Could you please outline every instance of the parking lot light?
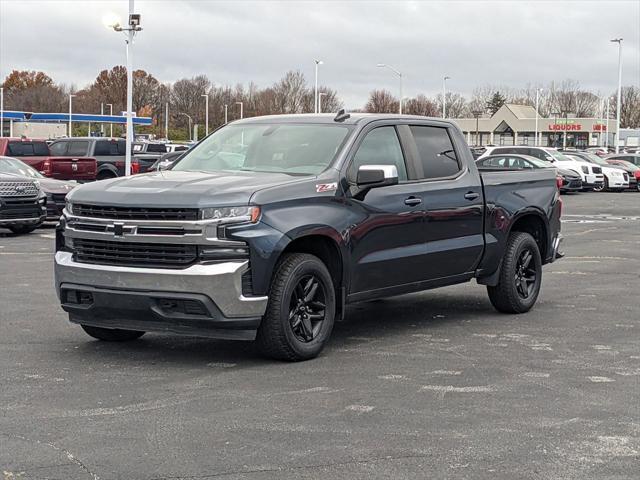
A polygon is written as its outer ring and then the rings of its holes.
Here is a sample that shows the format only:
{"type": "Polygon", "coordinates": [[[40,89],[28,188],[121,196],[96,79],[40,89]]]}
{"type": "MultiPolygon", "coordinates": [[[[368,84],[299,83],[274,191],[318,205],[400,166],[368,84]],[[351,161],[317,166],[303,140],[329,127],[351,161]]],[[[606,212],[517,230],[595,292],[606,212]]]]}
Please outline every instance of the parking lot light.
{"type": "Polygon", "coordinates": [[[616,113],[616,125],[615,148],[615,154],[619,153],[620,133],[621,100],[622,69],[622,38],[617,38],[610,41],[614,43],[618,43],[618,88],[617,92],[616,113]]]}
{"type": "Polygon", "coordinates": [[[446,120],[446,81],[452,78],[448,76],[444,76],[443,79],[443,101],[442,118],[446,120]]]}
{"type": "Polygon", "coordinates": [[[72,99],[78,95],[73,94],[69,94],[69,106],[68,111],[69,109],[68,128],[68,135],[71,139],[72,135],[72,99]]]}
{"type": "Polygon", "coordinates": [[[539,134],[539,127],[538,129],[539,121],[539,98],[540,94],[543,90],[543,88],[536,88],[536,103],[535,108],[536,112],[535,121],[535,131],[534,146],[538,146],[540,142],[538,138],[539,134]]]}
{"type": "Polygon", "coordinates": [[[240,105],[240,119],[243,119],[243,102],[241,101],[235,102],[236,105],[240,105]]]}
{"type": "Polygon", "coordinates": [[[208,94],[202,94],[201,96],[205,98],[205,136],[207,136],[209,132],[209,98],[208,94]]]}
{"type": "Polygon", "coordinates": [[[321,60],[316,59],[315,61],[314,59],[315,65],[315,80],[314,101],[314,113],[319,113],[319,107],[318,86],[318,73],[319,65],[323,65],[323,61],[321,60]]]}
{"type": "Polygon", "coordinates": [[[387,64],[382,63],[378,63],[376,67],[383,68],[387,68],[397,75],[399,78],[400,89],[399,102],[399,114],[402,114],[403,100],[403,76],[401,72],[400,72],[392,66],[387,64]]]}
{"type": "Polygon", "coordinates": [[[318,113],[322,113],[322,97],[327,95],[327,93],[325,92],[319,92],[318,95],[318,113]]]}
{"type": "Polygon", "coordinates": [[[140,24],[142,15],[134,13],[134,0],[129,0],[129,14],[127,26],[122,26],[117,16],[108,14],[103,20],[106,26],[117,32],[123,32],[126,36],[126,53],[127,81],[126,124],[126,140],[125,163],[125,176],[131,175],[131,155],[133,139],[133,118],[132,97],[133,83],[132,79],[133,73],[132,63],[133,49],[133,40],[136,33],[142,30],[140,24]]]}

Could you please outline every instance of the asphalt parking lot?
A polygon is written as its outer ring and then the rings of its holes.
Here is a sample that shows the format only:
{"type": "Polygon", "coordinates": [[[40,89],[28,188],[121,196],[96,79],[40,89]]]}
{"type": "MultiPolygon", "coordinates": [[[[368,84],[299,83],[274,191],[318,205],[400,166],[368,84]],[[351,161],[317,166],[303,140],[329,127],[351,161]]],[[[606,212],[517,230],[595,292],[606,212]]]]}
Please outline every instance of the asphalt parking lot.
{"type": "Polygon", "coordinates": [[[492,309],[483,287],[470,284],[357,305],[335,329],[329,348],[316,360],[291,365],[262,359],[250,344],[151,334],[127,345],[96,342],[68,322],[55,297],[52,279],[53,228],[45,228],[25,237],[0,232],[0,385],[0,470],[6,479],[207,479],[389,478],[550,479],[636,479],[640,470],[640,308],[640,193],[566,195],[563,228],[566,258],[545,268],[541,297],[533,311],[521,316],[500,315],[492,309]]]}

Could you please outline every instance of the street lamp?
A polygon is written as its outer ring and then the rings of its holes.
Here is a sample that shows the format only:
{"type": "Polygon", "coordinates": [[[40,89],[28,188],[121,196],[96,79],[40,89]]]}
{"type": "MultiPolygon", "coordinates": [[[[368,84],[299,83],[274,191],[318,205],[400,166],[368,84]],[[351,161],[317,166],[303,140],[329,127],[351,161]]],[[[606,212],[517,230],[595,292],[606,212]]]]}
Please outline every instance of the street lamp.
{"type": "Polygon", "coordinates": [[[4,136],[3,124],[4,120],[4,87],[0,87],[0,137],[4,136]]]}
{"type": "Polygon", "coordinates": [[[539,130],[538,126],[539,116],[539,98],[540,94],[543,90],[543,88],[536,88],[536,96],[535,111],[536,109],[535,118],[535,131],[534,146],[538,146],[539,144],[539,130]]]}
{"type": "Polygon", "coordinates": [[[188,118],[189,126],[189,139],[191,142],[192,138],[192,117],[186,113],[180,112],[177,114],[186,116],[188,118]]]}
{"type": "Polygon", "coordinates": [[[616,108],[616,126],[615,149],[615,154],[619,153],[620,133],[621,100],[622,67],[622,38],[611,39],[611,42],[618,43],[619,47],[618,57],[618,86],[616,108]]]}
{"type": "Polygon", "coordinates": [[[68,136],[72,138],[72,99],[78,95],[73,94],[69,94],[69,108],[68,129],[68,136]]]}
{"type": "Polygon", "coordinates": [[[318,113],[322,113],[322,97],[327,95],[327,93],[325,92],[319,92],[318,97],[318,113]]]}
{"type": "Polygon", "coordinates": [[[315,59],[317,60],[314,60],[315,64],[315,80],[314,101],[314,113],[319,113],[319,108],[318,87],[318,66],[324,64],[322,60],[315,59]]]}
{"type": "Polygon", "coordinates": [[[205,136],[207,136],[209,132],[209,99],[208,94],[202,94],[201,96],[205,98],[205,136]]]}
{"type": "Polygon", "coordinates": [[[605,142],[605,146],[608,151],[609,141],[609,129],[610,109],[610,103],[611,97],[608,97],[606,101],[606,129],[605,142]]]}
{"type": "Polygon", "coordinates": [[[445,119],[446,117],[446,81],[452,78],[448,76],[444,76],[443,79],[443,101],[442,118],[445,119]]]}
{"type": "Polygon", "coordinates": [[[133,40],[136,33],[142,30],[140,24],[142,15],[134,13],[134,0],[129,0],[129,14],[127,26],[123,27],[115,16],[111,16],[104,19],[105,25],[117,32],[126,32],[126,39],[127,87],[126,126],[125,172],[126,177],[131,174],[131,155],[133,139],[132,96],[133,84],[132,80],[133,70],[132,64],[133,46],[133,40]]]}
{"type": "Polygon", "coordinates": [[[169,102],[165,102],[165,137],[168,142],[169,140],[169,102]]]}
{"type": "Polygon", "coordinates": [[[553,116],[554,120],[554,136],[553,147],[557,147],[558,140],[557,125],[558,127],[557,118],[562,114],[556,110],[555,109],[552,113],[551,111],[551,116],[553,116]]]}
{"type": "Polygon", "coordinates": [[[240,105],[240,119],[243,119],[243,102],[241,101],[235,102],[236,105],[240,105]]]}
{"type": "MultiPolygon", "coordinates": [[[[110,122],[110,137],[113,137],[113,120],[111,117],[110,122]]],[[[110,116],[113,116],[113,104],[107,103],[109,104],[105,104],[110,107],[110,116]]]]}
{"type": "Polygon", "coordinates": [[[228,122],[228,104],[224,104],[224,123],[227,124],[228,122]]]}
{"type": "Polygon", "coordinates": [[[380,63],[376,66],[382,68],[387,68],[393,72],[399,77],[400,89],[399,113],[400,114],[402,114],[403,94],[403,78],[402,73],[397,70],[393,66],[381,63],[380,63]]]}
{"type": "Polygon", "coordinates": [[[481,146],[481,142],[479,139],[479,119],[483,112],[482,110],[473,110],[472,113],[476,120],[476,135],[475,140],[476,146],[481,146]]]}

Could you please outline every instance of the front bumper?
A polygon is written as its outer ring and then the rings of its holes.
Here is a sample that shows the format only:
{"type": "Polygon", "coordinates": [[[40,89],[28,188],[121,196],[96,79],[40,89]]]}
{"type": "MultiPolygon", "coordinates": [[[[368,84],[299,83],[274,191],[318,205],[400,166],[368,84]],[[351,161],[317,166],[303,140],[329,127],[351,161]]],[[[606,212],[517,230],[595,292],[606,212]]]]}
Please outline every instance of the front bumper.
{"type": "Polygon", "coordinates": [[[199,264],[183,269],[140,268],[86,264],[74,261],[70,252],[58,251],[55,256],[55,285],[63,309],[68,312],[71,322],[109,328],[168,332],[217,338],[253,340],[269,299],[265,296],[253,296],[247,297],[242,294],[242,275],[248,268],[248,261],[233,261],[208,265],[199,264]]]}

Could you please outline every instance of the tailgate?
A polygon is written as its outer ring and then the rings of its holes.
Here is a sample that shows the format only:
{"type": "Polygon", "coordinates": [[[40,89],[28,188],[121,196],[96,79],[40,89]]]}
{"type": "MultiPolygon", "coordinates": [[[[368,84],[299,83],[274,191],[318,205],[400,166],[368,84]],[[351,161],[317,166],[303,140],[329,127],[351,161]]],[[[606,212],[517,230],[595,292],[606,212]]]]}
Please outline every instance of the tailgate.
{"type": "Polygon", "coordinates": [[[50,164],[49,173],[47,176],[62,180],[95,180],[97,168],[97,163],[94,158],[82,157],[49,157],[50,164]]]}

